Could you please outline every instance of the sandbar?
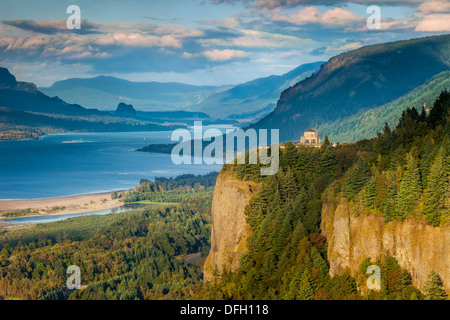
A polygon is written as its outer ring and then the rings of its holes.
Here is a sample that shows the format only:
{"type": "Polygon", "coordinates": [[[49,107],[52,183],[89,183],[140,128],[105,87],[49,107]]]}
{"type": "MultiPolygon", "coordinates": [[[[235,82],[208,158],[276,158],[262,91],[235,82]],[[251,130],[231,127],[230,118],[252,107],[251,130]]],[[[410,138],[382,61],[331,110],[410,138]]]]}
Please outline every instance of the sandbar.
{"type": "Polygon", "coordinates": [[[69,214],[82,213],[102,210],[115,208],[124,204],[117,199],[112,199],[110,193],[95,193],[89,194],[53,198],[37,199],[11,200],[0,200],[0,215],[13,211],[30,209],[37,212],[26,216],[54,215],[59,214],[69,214]]]}

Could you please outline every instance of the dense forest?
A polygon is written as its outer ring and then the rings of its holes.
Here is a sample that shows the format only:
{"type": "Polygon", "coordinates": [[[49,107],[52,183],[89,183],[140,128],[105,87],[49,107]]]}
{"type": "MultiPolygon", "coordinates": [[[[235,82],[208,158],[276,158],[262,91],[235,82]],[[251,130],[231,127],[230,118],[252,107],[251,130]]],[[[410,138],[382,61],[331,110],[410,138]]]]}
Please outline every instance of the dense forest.
{"type": "Polygon", "coordinates": [[[328,271],[326,240],[319,232],[322,203],[321,195],[327,187],[331,188],[337,201],[343,197],[354,207],[355,215],[367,210],[383,216],[385,220],[414,218],[423,219],[432,226],[443,226],[450,222],[450,179],[450,123],[449,119],[450,93],[443,90],[429,113],[412,108],[405,111],[396,127],[392,131],[387,124],[375,139],[359,141],[355,144],[332,146],[327,142],[319,149],[299,147],[287,142],[280,159],[280,169],[277,175],[264,177],[259,174],[260,165],[225,165],[223,170],[232,171],[237,178],[262,182],[262,187],[246,208],[247,221],[252,231],[248,243],[248,250],[242,257],[238,271],[230,274],[222,270],[214,270],[215,281],[206,285],[204,292],[206,297],[220,299],[400,299],[442,299],[446,297],[440,276],[432,271],[425,289],[425,295],[412,286],[411,275],[400,267],[393,257],[385,256],[378,263],[381,269],[381,290],[372,292],[364,289],[368,259],[361,266],[361,273],[359,277],[340,276],[330,277],[328,271]]]}
{"type": "Polygon", "coordinates": [[[166,202],[170,203],[186,201],[200,197],[212,197],[218,172],[212,172],[205,175],[184,174],[174,178],[157,177],[152,181],[145,179],[141,179],[140,184],[133,189],[128,190],[122,193],[112,192],[112,199],[119,197],[126,203],[137,202],[166,202]]]}
{"type": "Polygon", "coordinates": [[[179,299],[191,297],[203,275],[199,264],[187,264],[177,256],[200,252],[202,257],[206,255],[209,249],[210,225],[210,208],[211,198],[205,197],[172,206],[149,206],[143,209],[119,214],[80,217],[8,232],[3,231],[0,237],[0,295],[2,299],[142,299],[179,299]],[[78,265],[81,270],[81,290],[70,291],[66,288],[67,268],[71,265],[78,265]]]}

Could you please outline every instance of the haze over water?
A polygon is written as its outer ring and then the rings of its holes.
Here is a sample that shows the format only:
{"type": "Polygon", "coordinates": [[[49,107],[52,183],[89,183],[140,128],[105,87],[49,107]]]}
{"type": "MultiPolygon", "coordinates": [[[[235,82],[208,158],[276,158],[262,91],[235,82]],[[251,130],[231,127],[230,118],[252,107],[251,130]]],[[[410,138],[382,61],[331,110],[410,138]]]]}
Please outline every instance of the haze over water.
{"type": "MultiPolygon", "coordinates": [[[[100,192],[106,192],[131,188],[139,184],[140,178],[151,179],[157,177],[174,177],[184,173],[201,174],[220,170],[221,165],[176,165],[172,163],[170,154],[163,154],[133,151],[146,145],[158,143],[170,143],[171,131],[160,131],[156,132],[96,133],[86,133],[47,135],[40,140],[18,141],[0,141],[0,199],[28,199],[57,197],[100,192]]],[[[231,126],[214,126],[224,130],[231,126]]]]}

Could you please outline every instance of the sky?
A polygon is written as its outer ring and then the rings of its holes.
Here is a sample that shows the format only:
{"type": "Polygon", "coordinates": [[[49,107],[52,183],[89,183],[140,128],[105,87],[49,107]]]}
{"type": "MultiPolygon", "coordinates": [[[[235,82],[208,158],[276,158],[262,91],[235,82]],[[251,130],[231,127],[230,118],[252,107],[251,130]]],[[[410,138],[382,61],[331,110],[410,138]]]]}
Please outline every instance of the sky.
{"type": "Polygon", "coordinates": [[[133,81],[179,82],[198,85],[232,85],[275,74],[283,74],[302,64],[318,61],[325,61],[338,54],[372,44],[442,34],[450,33],[450,0],[218,0],[105,0],[101,1],[85,0],[0,0],[0,67],[6,67],[21,81],[33,82],[42,87],[67,78],[109,75],[133,81]],[[77,5],[80,9],[81,20],[80,29],[67,29],[67,21],[71,15],[66,9],[71,5],[77,5]],[[368,28],[367,21],[372,12],[367,12],[369,5],[377,5],[380,9],[380,29],[368,28]]]}

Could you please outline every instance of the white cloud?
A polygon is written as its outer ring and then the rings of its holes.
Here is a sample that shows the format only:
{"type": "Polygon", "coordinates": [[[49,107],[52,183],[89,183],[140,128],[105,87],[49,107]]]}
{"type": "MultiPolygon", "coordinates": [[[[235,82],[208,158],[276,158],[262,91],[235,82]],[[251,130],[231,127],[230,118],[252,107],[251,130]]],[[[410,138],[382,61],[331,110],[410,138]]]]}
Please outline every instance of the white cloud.
{"type": "Polygon", "coordinates": [[[309,6],[301,9],[295,13],[290,16],[281,14],[279,10],[273,10],[272,20],[277,21],[283,21],[298,25],[313,24],[319,24],[331,26],[348,26],[356,22],[360,22],[365,19],[345,9],[341,8],[336,8],[327,10],[323,12],[319,11],[318,7],[309,6]]]}
{"type": "Polygon", "coordinates": [[[308,39],[304,39],[293,36],[253,30],[241,30],[242,36],[238,37],[218,39],[203,39],[198,42],[205,46],[225,46],[229,47],[232,46],[246,48],[302,48],[311,44],[313,42],[308,39]]]}
{"type": "Polygon", "coordinates": [[[94,40],[97,44],[102,45],[115,45],[135,47],[152,47],[156,46],[163,47],[173,47],[177,48],[181,47],[181,42],[172,35],[165,35],[161,37],[151,35],[147,35],[138,33],[128,33],[118,32],[118,33],[103,35],[96,40],[94,40]]]}
{"type": "Polygon", "coordinates": [[[203,53],[209,60],[214,61],[225,61],[235,59],[241,59],[246,57],[247,55],[245,51],[239,50],[226,49],[222,50],[214,49],[215,50],[205,51],[203,53]]]}
{"type": "Polygon", "coordinates": [[[450,14],[429,14],[431,15],[427,15],[416,25],[418,26],[414,29],[417,31],[426,32],[450,32],[450,14]]]}
{"type": "Polygon", "coordinates": [[[431,0],[426,2],[425,2],[418,7],[419,11],[425,14],[436,13],[450,13],[450,1],[446,0],[431,0]]]}

